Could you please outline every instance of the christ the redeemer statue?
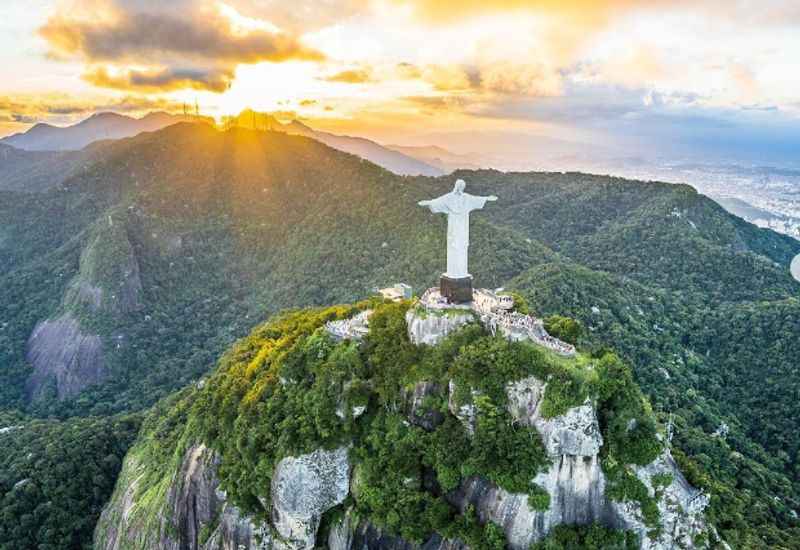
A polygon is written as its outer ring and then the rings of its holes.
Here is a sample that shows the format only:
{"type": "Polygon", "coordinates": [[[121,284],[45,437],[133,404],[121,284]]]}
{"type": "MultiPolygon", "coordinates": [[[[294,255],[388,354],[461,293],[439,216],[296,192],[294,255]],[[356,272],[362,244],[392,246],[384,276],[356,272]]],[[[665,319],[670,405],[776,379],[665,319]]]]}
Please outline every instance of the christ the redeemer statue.
{"type": "Polygon", "coordinates": [[[464,193],[465,181],[458,179],[452,192],[431,200],[421,201],[417,204],[430,208],[431,212],[448,214],[447,247],[447,270],[441,277],[441,289],[442,295],[452,302],[467,302],[472,300],[472,278],[468,271],[469,223],[469,213],[474,210],[482,209],[487,201],[497,201],[497,196],[476,196],[464,193]]]}

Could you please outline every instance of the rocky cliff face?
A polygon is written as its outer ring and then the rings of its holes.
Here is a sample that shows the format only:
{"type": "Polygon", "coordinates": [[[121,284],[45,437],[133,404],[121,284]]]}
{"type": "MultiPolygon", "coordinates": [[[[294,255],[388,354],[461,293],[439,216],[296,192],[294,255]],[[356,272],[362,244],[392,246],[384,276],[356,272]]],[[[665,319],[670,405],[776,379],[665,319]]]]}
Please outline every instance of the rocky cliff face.
{"type": "Polygon", "coordinates": [[[225,493],[220,490],[217,476],[218,458],[203,445],[189,447],[179,468],[166,491],[155,496],[159,500],[151,510],[143,509],[141,502],[145,496],[140,492],[140,479],[145,473],[135,454],[131,454],[126,458],[121,481],[124,485],[114,494],[111,504],[104,510],[96,528],[95,547],[110,550],[119,550],[129,548],[159,548],[167,550],[200,549],[220,549],[257,548],[255,533],[258,529],[246,518],[241,516],[235,508],[227,505],[225,493]]]}
{"type": "MultiPolygon", "coordinates": [[[[281,349],[276,343],[289,340],[283,332],[259,328],[237,353],[241,361],[221,366],[222,376],[185,394],[165,417],[160,412],[129,454],[113,498],[96,529],[97,550],[121,550],[125,548],[307,550],[327,545],[337,550],[465,550],[465,544],[489,544],[504,539],[509,550],[525,550],[548,535],[556,526],[598,524],[635,533],[643,550],[702,547],[708,530],[703,513],[708,499],[687,482],[661,443],[654,423],[645,436],[628,436],[633,428],[644,430],[653,422],[641,392],[614,356],[566,358],[547,350],[465,330],[437,350],[427,345],[410,351],[407,338],[418,344],[434,344],[454,329],[474,319],[471,314],[409,315],[398,305],[386,305],[364,348],[361,339],[331,336],[330,310],[317,318],[318,328],[299,343],[281,349]],[[416,376],[397,386],[395,395],[377,410],[371,397],[353,411],[340,393],[374,384],[374,379],[347,378],[346,374],[364,373],[369,366],[391,367],[404,356],[416,376]],[[260,371],[269,379],[271,394],[242,394],[235,406],[251,408],[245,425],[241,417],[217,430],[233,430],[233,438],[202,430],[216,399],[227,400],[242,388],[264,389],[256,381],[239,375],[260,371]],[[267,444],[249,448],[246,438],[300,437],[319,424],[337,437],[329,439],[316,438],[270,455],[267,444]],[[218,480],[222,457],[228,461],[223,471],[227,486],[255,516],[247,517],[229,501],[218,480]],[[422,515],[401,516],[409,505],[447,517],[437,524],[422,515]],[[399,532],[428,539],[411,543],[379,528],[406,522],[399,532]],[[302,408],[284,409],[293,400],[318,406],[306,417],[302,408]],[[495,471],[474,458],[489,450],[493,465],[507,460],[495,471]],[[218,456],[201,443],[185,446],[206,436],[223,453],[218,456]],[[294,449],[315,449],[327,441],[334,447],[286,457],[294,449]],[[188,415],[198,423],[166,435],[188,415]],[[161,466],[165,456],[182,457],[174,466],[161,466]],[[450,463],[428,459],[432,455],[459,457],[450,463]],[[631,440],[639,446],[628,454],[618,451],[631,440]],[[571,395],[560,375],[582,391],[571,395]],[[504,474],[518,466],[517,478],[509,483],[504,474]],[[513,447],[536,452],[535,461],[513,447]],[[385,503],[396,505],[383,516],[380,510],[385,503]],[[224,389],[228,375],[237,389],[224,389]],[[402,354],[391,347],[402,338],[402,354]],[[364,352],[376,362],[361,363],[364,352]],[[299,367],[305,362],[315,367],[307,372],[299,367]],[[512,441],[507,436],[491,437],[510,429],[512,441]],[[312,386],[299,386],[301,380],[314,380],[312,386]],[[282,413],[270,418],[270,406],[282,413]],[[391,337],[380,331],[392,326],[391,337]]],[[[285,321],[309,329],[293,317],[285,321]]]]}
{"type": "Polygon", "coordinates": [[[68,309],[85,308],[92,313],[103,312],[115,315],[131,313],[141,308],[142,285],[138,260],[125,226],[125,214],[112,212],[93,226],[91,239],[81,255],[79,272],[70,285],[64,298],[64,306],[68,309]]]}
{"type": "MultiPolygon", "coordinates": [[[[542,437],[552,464],[547,471],[539,473],[533,481],[547,492],[550,498],[549,508],[543,512],[533,509],[526,494],[512,494],[479,477],[470,478],[447,498],[462,511],[473,505],[482,521],[491,521],[503,527],[510,547],[515,550],[526,549],[534,542],[544,537],[554,526],[562,524],[585,524],[600,522],[609,525],[617,523],[613,505],[605,496],[605,480],[599,463],[599,450],[603,443],[594,408],[588,404],[570,409],[563,415],[553,418],[544,418],[540,411],[545,384],[533,376],[507,384],[508,409],[515,421],[523,425],[535,427],[542,437]]],[[[464,405],[455,413],[470,432],[474,421],[474,407],[464,405]]],[[[454,390],[451,383],[451,404],[454,390]]]]}
{"type": "Polygon", "coordinates": [[[115,223],[113,214],[94,228],[94,235],[81,255],[79,272],[70,283],[62,300],[61,315],[55,319],[42,320],[36,326],[27,342],[27,359],[35,369],[26,382],[26,391],[29,399],[36,399],[43,396],[50,387],[55,387],[57,399],[71,398],[88,386],[99,383],[106,379],[108,372],[102,337],[83,328],[78,319],[105,315],[110,319],[118,319],[141,308],[142,286],[138,262],[121,217],[115,223]]]}
{"type": "Polygon", "coordinates": [[[469,310],[464,309],[462,314],[459,310],[451,310],[450,313],[431,313],[423,315],[418,313],[413,310],[409,310],[406,316],[409,338],[415,344],[435,345],[446,336],[460,327],[475,320],[475,315],[469,310]]]}
{"type": "Polygon", "coordinates": [[[100,382],[106,377],[102,339],[98,336],[84,332],[71,314],[65,314],[58,319],[41,321],[35,327],[27,344],[27,360],[34,368],[26,383],[26,392],[29,398],[34,399],[42,395],[50,388],[54,388],[58,399],[74,396],[87,386],[100,382]]]}
{"type": "Polygon", "coordinates": [[[367,521],[359,521],[348,512],[343,518],[332,526],[326,542],[329,550],[359,550],[363,549],[378,550],[467,550],[467,546],[458,541],[443,539],[439,534],[434,534],[422,544],[411,543],[403,539],[384,532],[367,521]]]}
{"type": "Polygon", "coordinates": [[[690,486],[667,449],[656,460],[645,466],[636,468],[636,475],[647,487],[651,495],[660,493],[661,497],[657,501],[661,519],[661,533],[656,539],[650,539],[646,537],[647,530],[642,521],[640,511],[626,503],[614,503],[617,526],[637,532],[644,541],[643,548],[655,550],[670,548],[690,548],[695,546],[695,536],[707,529],[703,513],[709,501],[708,496],[690,486]],[[666,486],[660,487],[657,481],[659,476],[667,480],[666,486]]]}
{"type": "Polygon", "coordinates": [[[315,546],[317,530],[323,513],[329,509],[344,501],[349,492],[350,480],[349,476],[350,470],[346,447],[331,451],[317,450],[312,453],[298,457],[287,457],[280,461],[275,469],[272,486],[271,520],[277,535],[279,546],[296,550],[311,550],[315,546]]]}
{"type": "MultiPolygon", "coordinates": [[[[464,544],[434,535],[420,546],[398,538],[348,513],[332,523],[324,540],[320,540],[319,525],[324,512],[343,502],[350,492],[350,468],[346,447],[328,451],[320,449],[304,456],[281,459],[274,471],[270,500],[261,502],[271,519],[271,527],[262,527],[227,502],[216,474],[220,459],[203,445],[189,447],[155,517],[144,522],[136,512],[138,471],[134,458],[126,459],[123,479],[111,504],[104,512],[96,532],[97,550],[144,548],[156,540],[159,548],[181,550],[254,549],[307,550],[325,544],[333,550],[463,550],[464,544]]],[[[659,535],[651,539],[637,503],[611,501],[606,492],[606,480],[599,461],[603,442],[594,407],[589,403],[570,409],[560,417],[544,418],[540,413],[545,384],[532,376],[507,385],[508,407],[515,421],[538,429],[552,462],[548,470],[538,474],[533,481],[547,492],[551,500],[547,510],[537,510],[530,505],[527,494],[512,494],[479,477],[468,478],[445,498],[462,511],[473,505],[481,522],[490,521],[502,527],[511,550],[523,550],[544,537],[555,525],[600,523],[637,532],[646,550],[694,547],[694,537],[707,529],[702,512],[708,500],[685,480],[667,451],[651,464],[636,469],[636,475],[658,499],[663,526],[659,535]],[[666,486],[657,486],[657,476],[667,479],[666,486]]],[[[437,424],[441,419],[426,417],[420,410],[421,400],[442,388],[422,382],[409,395],[409,420],[424,426],[437,424]]]]}
{"type": "Polygon", "coordinates": [[[262,526],[227,502],[226,493],[220,489],[217,473],[220,458],[204,445],[194,445],[186,450],[179,469],[165,494],[156,495],[160,499],[151,510],[136,510],[143,497],[138,492],[138,478],[144,474],[134,455],[126,459],[122,481],[109,506],[104,510],[95,532],[95,548],[105,550],[121,550],[131,548],[157,548],[167,550],[253,550],[260,549],[301,550],[314,548],[318,527],[323,513],[343,501],[349,491],[349,465],[346,447],[330,451],[321,450],[305,455],[283,459],[275,469],[271,501],[264,503],[271,517],[272,528],[262,526]]]}
{"type": "Polygon", "coordinates": [[[707,498],[687,482],[667,450],[653,463],[635,469],[636,476],[646,485],[651,496],[662,493],[657,500],[662,524],[661,534],[651,539],[638,504],[612,501],[606,494],[606,480],[600,464],[600,452],[603,442],[594,407],[589,403],[569,409],[565,414],[552,418],[545,418],[540,414],[545,384],[532,376],[509,384],[506,388],[509,412],[519,424],[535,427],[541,435],[551,461],[550,469],[535,476],[534,483],[545,489],[550,497],[550,507],[544,511],[533,510],[526,494],[512,494],[480,478],[469,479],[447,499],[462,510],[473,505],[482,521],[491,521],[502,526],[512,549],[522,550],[544,537],[554,526],[562,524],[586,524],[597,522],[633,531],[639,535],[643,549],[658,550],[678,547],[689,548],[694,546],[694,536],[707,530],[702,512],[708,502],[707,498]],[[662,476],[668,485],[657,489],[653,476],[662,476]]]}

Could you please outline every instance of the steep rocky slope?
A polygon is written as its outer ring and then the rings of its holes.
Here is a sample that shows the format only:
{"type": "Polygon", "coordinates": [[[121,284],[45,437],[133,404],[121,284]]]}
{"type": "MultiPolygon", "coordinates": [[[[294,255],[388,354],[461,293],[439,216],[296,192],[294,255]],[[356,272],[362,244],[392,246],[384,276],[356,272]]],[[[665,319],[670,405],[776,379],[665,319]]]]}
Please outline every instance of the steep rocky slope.
{"type": "Polygon", "coordinates": [[[680,472],[627,368],[612,354],[563,360],[534,344],[489,335],[479,323],[452,323],[434,346],[412,344],[405,321],[407,305],[371,303],[356,307],[374,307],[365,341],[337,340],[325,329],[324,321],[352,316],[357,310],[347,307],[296,313],[267,323],[232,349],[212,377],[157,408],[147,421],[140,438],[127,457],[118,486],[96,529],[97,549],[151,548],[335,548],[498,548],[522,550],[543,539],[558,525],[606,525],[609,546],[626,540],[640,548],[707,547],[718,539],[702,514],[709,497],[691,486],[680,472]]]}

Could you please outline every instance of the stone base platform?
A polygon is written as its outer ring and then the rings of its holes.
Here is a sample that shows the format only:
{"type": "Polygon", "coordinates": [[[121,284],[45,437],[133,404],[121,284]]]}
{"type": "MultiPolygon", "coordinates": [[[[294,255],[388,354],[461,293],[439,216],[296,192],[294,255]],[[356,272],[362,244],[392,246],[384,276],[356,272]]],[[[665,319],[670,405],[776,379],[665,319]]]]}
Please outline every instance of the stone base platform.
{"type": "Polygon", "coordinates": [[[440,279],[440,290],[441,296],[445,298],[449,303],[458,304],[470,303],[473,299],[473,294],[472,277],[456,278],[452,278],[442,275],[440,279]]]}

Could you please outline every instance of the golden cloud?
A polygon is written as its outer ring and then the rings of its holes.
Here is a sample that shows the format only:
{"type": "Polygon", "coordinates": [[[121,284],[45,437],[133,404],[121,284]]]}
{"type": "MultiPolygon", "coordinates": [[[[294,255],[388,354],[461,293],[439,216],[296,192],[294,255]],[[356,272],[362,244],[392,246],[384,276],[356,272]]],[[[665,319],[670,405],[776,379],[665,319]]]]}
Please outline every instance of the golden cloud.
{"type": "MultiPolygon", "coordinates": [[[[89,70],[84,78],[95,85],[113,88],[150,90],[203,89],[218,92],[227,89],[238,65],[267,61],[280,62],[291,60],[322,61],[325,57],[321,52],[303,45],[297,36],[280,30],[263,22],[243,18],[230,8],[222,9],[201,8],[180,0],[165,10],[134,0],[107,0],[101,17],[90,17],[82,10],[62,10],[53,15],[39,31],[49,46],[49,56],[60,59],[80,59],[96,67],[89,70]],[[125,70],[116,75],[107,66],[133,65],[144,68],[125,70]],[[152,59],[159,59],[159,65],[153,65],[152,59]]],[[[98,2],[78,2],[78,6],[90,7],[98,2]]]]}
{"type": "Polygon", "coordinates": [[[399,4],[411,4],[417,16],[432,22],[447,23],[480,16],[493,15],[500,13],[529,12],[552,16],[566,16],[576,21],[582,21],[600,24],[615,14],[641,8],[646,9],[666,5],[688,3],[689,0],[484,0],[393,0],[399,4]]]}
{"type": "Polygon", "coordinates": [[[0,98],[0,121],[28,124],[46,120],[64,122],[70,122],[96,112],[105,111],[111,111],[123,113],[144,113],[157,110],[163,111],[178,112],[183,107],[179,103],[163,98],[156,98],[136,96],[128,96],[116,99],[107,98],[79,99],[67,96],[47,95],[4,96],[0,98]]]}
{"type": "Polygon", "coordinates": [[[135,90],[141,92],[165,92],[182,89],[206,90],[216,92],[222,92],[229,88],[233,79],[233,74],[230,70],[224,69],[220,70],[174,69],[167,68],[141,71],[125,69],[113,75],[107,67],[102,66],[91,69],[81,76],[84,80],[96,86],[100,87],[124,90],[135,90]]]}
{"type": "Polygon", "coordinates": [[[370,70],[364,69],[359,69],[357,70],[346,70],[324,78],[327,82],[334,82],[352,84],[360,84],[372,81],[372,75],[370,70]]]}

